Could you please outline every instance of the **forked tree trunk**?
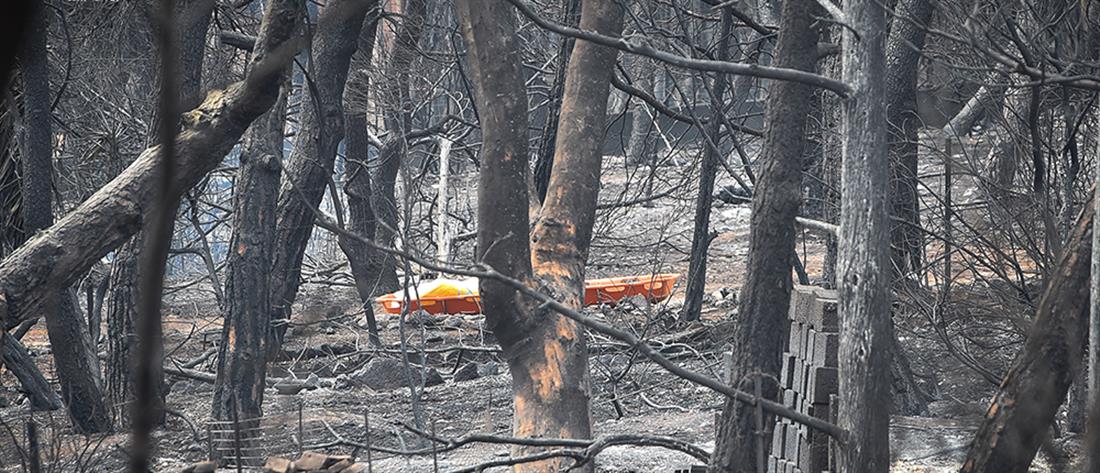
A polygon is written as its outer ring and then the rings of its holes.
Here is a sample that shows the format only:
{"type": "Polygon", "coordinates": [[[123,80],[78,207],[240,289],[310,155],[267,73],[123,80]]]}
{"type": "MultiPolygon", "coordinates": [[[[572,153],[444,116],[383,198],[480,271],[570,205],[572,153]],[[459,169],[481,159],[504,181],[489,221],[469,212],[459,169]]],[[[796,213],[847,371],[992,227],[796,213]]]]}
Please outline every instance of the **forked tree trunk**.
{"type": "MultiPolygon", "coordinates": [[[[211,414],[215,420],[254,419],[261,416],[266,374],[271,317],[270,291],[272,255],[274,251],[275,217],[283,150],[287,98],[290,87],[289,81],[284,85],[274,106],[253,123],[243,137],[240,155],[240,165],[234,188],[234,211],[227,266],[228,270],[225,292],[227,304],[219,350],[211,414]]],[[[254,427],[250,422],[245,428],[254,427]]]]}
{"type": "MultiPolygon", "coordinates": [[[[29,29],[21,53],[24,111],[24,128],[22,161],[23,169],[23,205],[24,231],[28,236],[53,224],[52,206],[54,191],[52,183],[53,157],[47,41],[48,28],[44,8],[39,6],[29,29]]],[[[54,361],[55,370],[61,386],[62,398],[76,427],[84,434],[104,432],[111,428],[111,418],[105,400],[99,362],[88,336],[88,328],[82,315],[73,289],[65,287],[58,289],[42,307],[54,361]]]]}
{"type": "MultiPolygon", "coordinates": [[[[703,132],[710,138],[704,137],[702,163],[700,167],[700,182],[695,204],[695,210],[693,224],[693,233],[684,304],[680,316],[681,320],[691,321],[698,320],[701,313],[706,281],[707,261],[709,246],[713,237],[710,232],[709,222],[712,208],[715,181],[719,166],[718,161],[725,158],[719,155],[721,121],[718,117],[725,112],[724,98],[727,85],[727,79],[717,74],[713,83],[708,126],[703,132]]],[[[716,58],[720,61],[728,61],[730,52],[730,39],[732,28],[732,16],[727,7],[722,11],[716,58]]]]}
{"type": "MultiPolygon", "coordinates": [[[[540,285],[543,290],[577,308],[581,306],[584,272],[595,214],[602,157],[599,152],[605,121],[611,69],[618,52],[582,41],[576,43],[568,67],[555,150],[555,162],[541,216],[528,244],[527,144],[527,108],[513,12],[485,0],[461,0],[456,5],[467,46],[483,135],[479,192],[479,256],[488,265],[509,276],[540,285]]],[[[585,335],[574,322],[548,311],[539,311],[506,286],[490,280],[482,280],[481,294],[488,321],[508,358],[513,381],[514,411],[513,431],[516,436],[590,438],[591,428],[585,335]]],[[[623,11],[618,3],[610,0],[587,0],[582,5],[581,28],[611,35],[620,34],[623,11]]],[[[517,472],[556,472],[566,462],[557,459],[515,466],[517,472]]],[[[530,452],[529,448],[515,447],[515,454],[530,452]]],[[[592,471],[591,464],[581,471],[592,471]]]]}
{"type": "MultiPolygon", "coordinates": [[[[557,57],[555,61],[555,75],[548,95],[546,120],[539,140],[533,177],[539,203],[544,202],[552,171],[554,154],[564,88],[565,73],[575,40],[570,37],[561,37],[557,57]]],[[[562,25],[576,26],[579,22],[581,0],[566,0],[562,5],[562,25]]]]}
{"type": "Polygon", "coordinates": [[[355,0],[335,0],[326,4],[319,17],[313,39],[311,67],[303,91],[296,138],[286,166],[278,199],[276,242],[271,283],[272,325],[272,342],[268,345],[272,356],[280,353],[292,306],[299,288],[302,262],[313,228],[314,210],[321,202],[327,185],[332,176],[337,147],[344,135],[342,100],[351,57],[358,47],[358,37],[371,2],[355,0]]]}
{"type": "MultiPolygon", "coordinates": [[[[795,221],[801,202],[800,187],[808,117],[804,107],[813,97],[813,86],[793,82],[777,81],[772,86],[766,117],[766,127],[760,171],[754,191],[745,284],[741,288],[739,315],[732,342],[734,361],[731,377],[737,388],[752,386],[754,373],[760,373],[764,396],[775,401],[780,388],[770,380],[780,378],[781,359],[787,337],[788,313],[792,283],[792,255],[796,237],[795,221]]],[[[766,455],[771,446],[771,438],[763,432],[757,432],[754,406],[730,399],[726,402],[709,471],[720,473],[740,471],[764,473],[757,464],[758,454],[766,455]]],[[[813,0],[789,0],[783,3],[782,17],[774,65],[812,72],[817,61],[816,46],[819,36],[812,18],[818,8],[813,0]]],[[[766,416],[763,425],[771,425],[773,416],[766,416]]]]}
{"type": "Polygon", "coordinates": [[[1040,300],[1035,317],[1023,350],[1002,382],[973,441],[962,469],[963,473],[998,473],[1027,472],[1039,447],[1045,439],[1071,384],[1081,365],[1088,337],[1091,264],[1093,239],[1093,223],[1097,213],[1092,207],[1085,206],[1066,245],[1059,265],[1052,272],[1040,300]]]}
{"type": "Polygon", "coordinates": [[[888,286],[890,280],[888,203],[889,165],[887,157],[884,100],[884,47],[886,14],[877,0],[847,0],[843,7],[849,23],[843,33],[843,78],[854,90],[844,105],[843,151],[841,198],[841,214],[837,259],[840,325],[839,370],[840,374],[838,425],[849,432],[848,442],[840,455],[841,472],[886,473],[889,468],[889,418],[891,406],[890,373],[892,332],[888,286]]]}

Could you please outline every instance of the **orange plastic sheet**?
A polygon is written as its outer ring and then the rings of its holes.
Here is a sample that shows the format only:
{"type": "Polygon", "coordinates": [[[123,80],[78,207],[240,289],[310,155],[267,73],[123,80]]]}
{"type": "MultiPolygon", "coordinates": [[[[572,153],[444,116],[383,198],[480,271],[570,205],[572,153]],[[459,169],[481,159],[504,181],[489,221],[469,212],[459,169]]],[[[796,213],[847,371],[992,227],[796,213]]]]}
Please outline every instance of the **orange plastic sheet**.
{"type": "MultiPolygon", "coordinates": [[[[432,314],[473,314],[482,313],[477,279],[454,280],[442,278],[422,283],[409,289],[410,311],[423,310],[432,314]]],[[[584,304],[588,306],[601,304],[614,305],[625,297],[640,296],[651,302],[660,302],[671,296],[672,290],[679,276],[678,274],[655,274],[642,276],[595,279],[586,281],[584,304]]],[[[404,310],[405,291],[401,290],[376,298],[388,314],[399,314],[404,310]]]]}

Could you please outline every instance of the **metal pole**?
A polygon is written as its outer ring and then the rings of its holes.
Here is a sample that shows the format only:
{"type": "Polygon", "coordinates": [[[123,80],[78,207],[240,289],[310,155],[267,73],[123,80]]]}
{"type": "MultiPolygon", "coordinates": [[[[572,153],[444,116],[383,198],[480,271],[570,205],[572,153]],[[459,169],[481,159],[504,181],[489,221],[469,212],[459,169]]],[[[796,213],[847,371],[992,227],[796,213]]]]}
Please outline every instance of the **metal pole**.
{"type": "Polygon", "coordinates": [[[299,457],[304,453],[304,449],[305,441],[304,436],[303,413],[303,401],[299,398],[298,407],[298,435],[299,457]]]}

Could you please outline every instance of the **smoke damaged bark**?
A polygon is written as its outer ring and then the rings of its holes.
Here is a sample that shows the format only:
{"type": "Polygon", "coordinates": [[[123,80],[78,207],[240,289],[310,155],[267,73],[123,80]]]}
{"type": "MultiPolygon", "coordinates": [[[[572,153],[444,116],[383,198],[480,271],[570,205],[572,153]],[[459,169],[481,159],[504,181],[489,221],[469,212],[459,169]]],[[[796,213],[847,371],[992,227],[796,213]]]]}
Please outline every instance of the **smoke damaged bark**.
{"type": "MultiPolygon", "coordinates": [[[[47,41],[48,27],[44,8],[38,8],[28,29],[20,56],[23,84],[24,119],[22,164],[23,170],[22,183],[24,230],[28,236],[53,224],[52,201],[53,140],[50,111],[50,97],[47,41]]],[[[41,307],[45,319],[57,376],[61,386],[62,398],[76,427],[85,434],[104,432],[111,428],[110,414],[104,401],[103,384],[96,352],[88,338],[88,328],[79,310],[74,289],[64,287],[48,296],[48,302],[41,307]]]]}
{"type": "MultiPolygon", "coordinates": [[[[754,373],[760,373],[763,396],[776,401],[779,387],[770,380],[779,378],[784,347],[792,282],[792,255],[796,240],[795,220],[801,203],[800,188],[808,116],[803,106],[813,98],[813,87],[793,82],[777,82],[772,85],[765,121],[767,125],[760,171],[754,191],[745,284],[741,288],[739,315],[732,342],[734,362],[731,378],[736,386],[745,381],[751,386],[754,373]]],[[[771,445],[771,437],[757,431],[754,406],[728,399],[724,408],[710,468],[711,472],[758,471],[757,453],[767,453],[771,445]]],[[[817,5],[814,0],[789,0],[784,3],[775,60],[777,66],[813,72],[817,61],[816,48],[818,33],[812,24],[817,5]]],[[[772,425],[771,416],[766,416],[763,425],[772,425]]]]}
{"type": "Polygon", "coordinates": [[[1040,299],[1036,315],[1022,352],[1002,382],[975,437],[961,471],[965,473],[991,472],[1027,472],[1041,443],[1045,440],[1052,422],[1082,364],[1088,331],[1093,221],[1096,215],[1095,209],[1086,205],[1080,215],[1057,268],[1053,271],[1040,299]]]}
{"type": "Polygon", "coordinates": [[[313,39],[311,67],[304,85],[296,138],[286,168],[278,198],[276,242],[271,283],[272,325],[272,341],[269,346],[271,355],[279,353],[291,311],[300,283],[301,266],[307,243],[312,233],[314,217],[312,210],[321,202],[327,184],[332,175],[337,148],[344,135],[342,100],[351,57],[357,48],[359,33],[371,2],[352,0],[337,0],[328,3],[321,12],[313,39]]]}
{"type": "Polygon", "coordinates": [[[885,13],[877,0],[848,0],[843,6],[849,24],[843,33],[843,79],[855,90],[844,104],[843,151],[841,195],[841,215],[837,259],[840,323],[839,369],[840,375],[838,425],[850,433],[848,443],[840,455],[841,471],[884,473],[889,470],[889,418],[891,406],[890,375],[892,329],[889,299],[889,236],[888,207],[889,166],[886,151],[884,68],[885,13]]]}
{"type": "MultiPolygon", "coordinates": [[[[573,307],[580,307],[583,289],[584,271],[595,214],[602,157],[599,151],[606,114],[611,69],[605,66],[614,62],[618,52],[583,41],[575,44],[568,66],[555,149],[554,167],[542,211],[529,244],[528,237],[527,142],[527,107],[513,13],[485,0],[460,0],[456,5],[471,67],[483,136],[479,193],[479,258],[499,272],[534,284],[573,307]]],[[[513,381],[514,409],[513,434],[522,437],[591,438],[587,358],[584,335],[575,322],[537,307],[503,284],[483,279],[481,292],[488,321],[508,359],[513,381]]],[[[611,0],[583,1],[580,28],[616,36],[621,30],[623,10],[611,0]]],[[[564,462],[556,459],[516,466],[515,472],[557,472],[564,462]]],[[[516,453],[528,452],[531,448],[515,447],[516,453]]],[[[593,471],[590,464],[582,471],[593,471]]]]}
{"type": "MultiPolygon", "coordinates": [[[[702,161],[700,168],[700,183],[696,200],[693,228],[693,234],[684,304],[679,319],[689,321],[698,320],[700,316],[706,281],[707,255],[712,236],[709,227],[709,221],[713,202],[714,186],[720,159],[724,159],[716,148],[720,143],[721,120],[717,118],[725,112],[724,97],[727,85],[726,77],[716,75],[713,83],[710,107],[710,121],[705,132],[713,145],[704,145],[702,161]]],[[[728,61],[730,52],[730,39],[733,19],[728,7],[722,10],[716,58],[720,61],[728,61]]]]}
{"type": "Polygon", "coordinates": [[[213,418],[220,421],[232,420],[234,411],[239,419],[254,419],[261,416],[268,355],[271,309],[270,299],[271,269],[276,224],[275,213],[279,190],[287,99],[290,87],[289,81],[284,85],[274,106],[253,123],[243,137],[240,155],[240,165],[234,188],[234,211],[227,266],[228,270],[225,292],[227,304],[220,345],[212,405],[213,418]]]}

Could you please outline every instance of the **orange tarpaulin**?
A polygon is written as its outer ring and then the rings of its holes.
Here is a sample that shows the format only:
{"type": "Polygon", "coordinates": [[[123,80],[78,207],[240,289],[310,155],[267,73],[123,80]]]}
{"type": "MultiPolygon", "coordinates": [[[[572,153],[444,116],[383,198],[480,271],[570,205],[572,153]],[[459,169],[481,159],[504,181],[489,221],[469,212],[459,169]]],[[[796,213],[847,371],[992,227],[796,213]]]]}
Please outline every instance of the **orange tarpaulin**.
{"type": "MultiPolygon", "coordinates": [[[[453,280],[445,279],[436,279],[409,289],[410,307],[411,312],[420,309],[432,314],[474,314],[481,313],[480,298],[476,279],[453,280]]],[[[678,278],[678,274],[659,274],[646,276],[595,279],[586,281],[584,305],[613,304],[626,297],[641,296],[652,302],[663,301],[669,297],[678,278]]],[[[403,309],[405,296],[403,290],[376,298],[388,314],[400,314],[403,309]]]]}

